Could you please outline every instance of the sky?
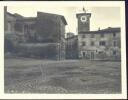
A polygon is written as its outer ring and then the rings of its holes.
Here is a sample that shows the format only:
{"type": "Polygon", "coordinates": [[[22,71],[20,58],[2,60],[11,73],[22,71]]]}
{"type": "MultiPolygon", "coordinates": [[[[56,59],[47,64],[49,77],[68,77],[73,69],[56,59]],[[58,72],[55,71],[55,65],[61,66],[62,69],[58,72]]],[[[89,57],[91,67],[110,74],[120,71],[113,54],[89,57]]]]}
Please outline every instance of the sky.
{"type": "MultiPolygon", "coordinates": [[[[45,7],[39,6],[34,7],[24,6],[25,7],[19,6],[8,6],[8,12],[12,13],[16,13],[20,14],[25,17],[36,17],[37,13],[37,11],[39,11],[43,12],[56,14],[63,15],[65,18],[68,24],[66,27],[66,32],[74,32],[72,33],[77,34],[77,21],[76,14],[82,12],[83,7],[74,7],[76,6],[70,7],[45,7]]],[[[121,26],[121,22],[120,9],[119,7],[85,7],[87,13],[91,13],[90,24],[90,29],[91,31],[96,30],[98,30],[98,28],[103,29],[109,27],[119,27],[121,26]]]]}

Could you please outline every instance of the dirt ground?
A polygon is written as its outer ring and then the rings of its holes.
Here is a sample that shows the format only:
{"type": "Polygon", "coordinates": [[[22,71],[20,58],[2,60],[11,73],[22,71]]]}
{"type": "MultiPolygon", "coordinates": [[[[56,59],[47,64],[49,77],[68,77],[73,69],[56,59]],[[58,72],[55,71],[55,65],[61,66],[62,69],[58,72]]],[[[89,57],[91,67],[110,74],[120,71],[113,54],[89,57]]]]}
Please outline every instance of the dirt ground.
{"type": "Polygon", "coordinates": [[[55,61],[41,60],[26,58],[17,58],[19,59],[6,58],[5,61],[5,65],[4,69],[5,75],[5,93],[92,93],[109,93],[121,93],[121,66],[120,62],[108,61],[95,61],[79,60],[75,60],[55,61]]]}

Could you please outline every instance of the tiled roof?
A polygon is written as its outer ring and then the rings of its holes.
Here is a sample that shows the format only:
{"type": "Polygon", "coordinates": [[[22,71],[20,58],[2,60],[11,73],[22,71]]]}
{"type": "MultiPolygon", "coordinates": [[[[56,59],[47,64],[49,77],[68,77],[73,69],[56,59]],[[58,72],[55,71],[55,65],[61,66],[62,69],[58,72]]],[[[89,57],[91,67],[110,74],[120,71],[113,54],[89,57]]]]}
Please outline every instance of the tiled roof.
{"type": "Polygon", "coordinates": [[[114,28],[110,27],[108,27],[108,28],[100,30],[95,31],[91,31],[83,32],[82,31],[78,33],[81,34],[87,34],[92,33],[96,34],[101,33],[107,33],[120,32],[121,31],[119,27],[114,28]]]}
{"type": "Polygon", "coordinates": [[[76,18],[77,17],[80,15],[87,15],[91,16],[91,13],[80,13],[76,14],[76,18]]]}
{"type": "Polygon", "coordinates": [[[78,36],[79,35],[74,35],[74,36],[67,38],[66,39],[66,40],[69,39],[77,38],[78,36]]]}

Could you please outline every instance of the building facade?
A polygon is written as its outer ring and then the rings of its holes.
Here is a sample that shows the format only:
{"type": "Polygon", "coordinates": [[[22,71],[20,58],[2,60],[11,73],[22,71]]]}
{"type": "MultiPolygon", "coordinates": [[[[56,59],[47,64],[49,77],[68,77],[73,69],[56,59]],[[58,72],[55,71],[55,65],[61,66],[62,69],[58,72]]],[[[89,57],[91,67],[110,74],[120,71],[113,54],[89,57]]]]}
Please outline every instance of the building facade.
{"type": "MultiPolygon", "coordinates": [[[[23,39],[24,39],[24,33],[20,31],[18,29],[19,26],[17,26],[17,20],[22,19],[22,16],[21,16],[17,14],[12,14],[8,12],[7,13],[7,9],[5,6],[4,20],[4,28],[5,38],[7,38],[11,40],[12,42],[16,43],[20,40],[19,37],[23,39]]],[[[22,29],[20,26],[20,30],[22,29]]]]}
{"type": "Polygon", "coordinates": [[[68,34],[67,32],[66,45],[66,59],[78,59],[78,36],[77,35],[73,35],[75,34],[70,32],[68,34]]]}
{"type": "Polygon", "coordinates": [[[78,54],[79,58],[83,59],[98,60],[120,60],[121,56],[120,35],[121,31],[120,28],[115,28],[109,27],[105,29],[100,30],[100,29],[96,31],[90,31],[90,20],[91,14],[89,13],[84,12],[82,13],[76,15],[76,16],[78,20],[78,52],[79,52],[78,54]]]}
{"type": "MultiPolygon", "coordinates": [[[[13,40],[17,46],[21,44],[23,47],[23,43],[26,46],[31,47],[32,50],[32,46],[33,46],[36,45],[43,46],[41,47],[42,49],[45,45],[47,49],[48,48],[50,47],[50,44],[52,48],[51,52],[55,51],[53,54],[51,53],[52,58],[62,60],[60,59],[65,59],[65,25],[67,25],[67,23],[64,17],[65,16],[54,14],[41,12],[37,12],[37,16],[35,17],[24,17],[18,14],[12,14],[8,12],[7,11],[7,7],[5,7],[5,15],[4,13],[5,21],[4,19],[5,25],[5,29],[4,34],[5,32],[5,38],[6,38],[10,39],[11,43],[13,40]],[[30,45],[31,45],[31,46],[27,46],[30,45]],[[33,43],[34,45],[32,45],[33,43]]],[[[49,58],[50,56],[49,57],[50,52],[49,49],[47,50],[43,50],[48,52],[44,52],[45,56],[45,58],[49,58]]],[[[33,53],[34,55],[34,52],[33,53]]],[[[43,56],[43,53],[42,54],[43,56]]]]}

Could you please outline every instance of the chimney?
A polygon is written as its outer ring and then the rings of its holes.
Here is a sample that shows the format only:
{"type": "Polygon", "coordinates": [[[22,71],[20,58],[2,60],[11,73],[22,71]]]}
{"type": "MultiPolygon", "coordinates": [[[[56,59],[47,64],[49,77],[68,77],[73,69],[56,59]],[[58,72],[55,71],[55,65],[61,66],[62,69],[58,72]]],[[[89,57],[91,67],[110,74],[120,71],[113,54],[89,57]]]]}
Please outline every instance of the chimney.
{"type": "Polygon", "coordinates": [[[98,29],[100,32],[100,27],[98,29]]]}

